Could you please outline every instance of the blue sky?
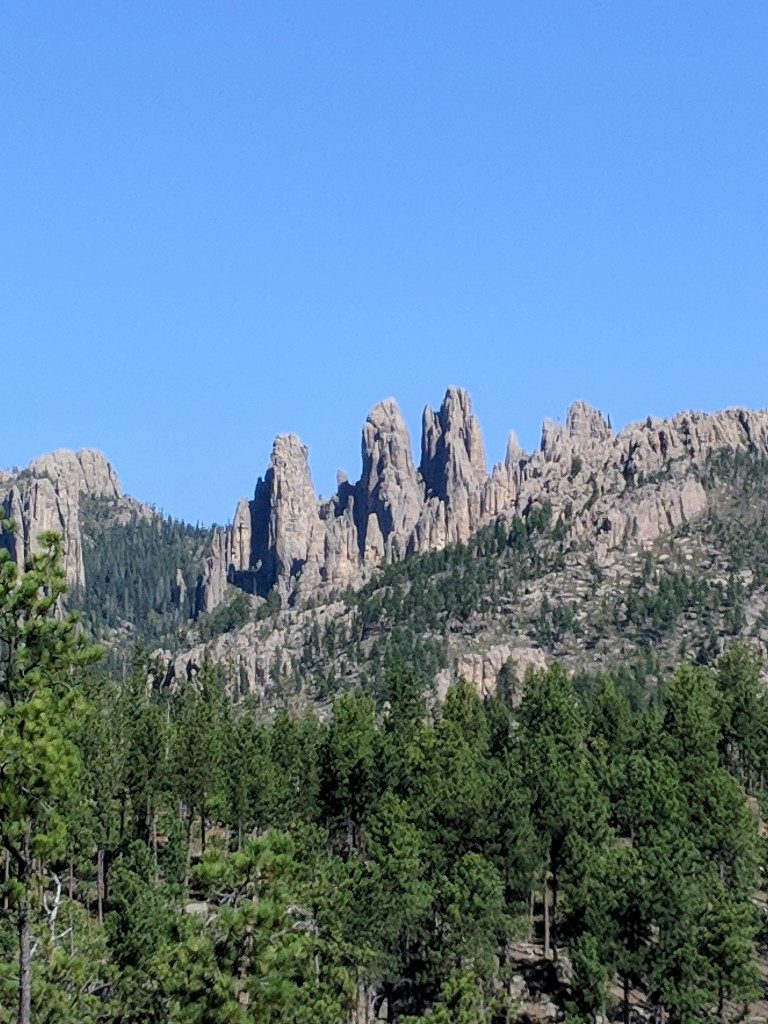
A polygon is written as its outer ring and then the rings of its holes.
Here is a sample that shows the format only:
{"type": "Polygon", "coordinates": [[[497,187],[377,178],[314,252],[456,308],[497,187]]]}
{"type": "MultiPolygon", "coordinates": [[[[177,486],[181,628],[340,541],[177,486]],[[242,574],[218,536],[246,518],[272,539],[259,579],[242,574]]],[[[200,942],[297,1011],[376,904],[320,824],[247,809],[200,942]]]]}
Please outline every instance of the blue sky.
{"type": "Polygon", "coordinates": [[[337,466],[358,473],[360,428],[370,406],[389,394],[399,399],[417,446],[421,408],[438,402],[449,383],[469,388],[485,432],[489,461],[501,459],[510,427],[528,448],[537,444],[542,417],[561,417],[571,400],[582,397],[610,413],[615,424],[686,408],[768,405],[768,7],[761,3],[495,2],[241,2],[6,4],[0,9],[0,328],[4,398],[0,430],[0,465],[19,465],[55,446],[96,446],[108,453],[129,492],[191,521],[225,520],[265,467],[274,434],[292,429],[308,443],[317,490],[331,493],[337,466]]]}

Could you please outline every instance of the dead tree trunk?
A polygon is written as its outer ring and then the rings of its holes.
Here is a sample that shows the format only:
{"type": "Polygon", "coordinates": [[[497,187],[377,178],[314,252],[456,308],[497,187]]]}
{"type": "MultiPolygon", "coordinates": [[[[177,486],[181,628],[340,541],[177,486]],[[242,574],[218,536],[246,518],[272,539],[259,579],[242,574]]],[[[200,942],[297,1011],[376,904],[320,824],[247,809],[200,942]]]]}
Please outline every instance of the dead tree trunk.
{"type": "Polygon", "coordinates": [[[99,846],[97,850],[97,913],[99,925],[103,924],[104,879],[104,848],[99,846]]]}
{"type": "Polygon", "coordinates": [[[8,883],[10,879],[10,854],[7,848],[4,852],[4,878],[5,890],[3,898],[2,908],[5,913],[9,911],[8,883]]]}
{"type": "Polygon", "coordinates": [[[552,872],[552,902],[551,925],[551,942],[553,959],[557,962],[558,956],[557,916],[558,906],[558,881],[556,872],[552,872]]]}

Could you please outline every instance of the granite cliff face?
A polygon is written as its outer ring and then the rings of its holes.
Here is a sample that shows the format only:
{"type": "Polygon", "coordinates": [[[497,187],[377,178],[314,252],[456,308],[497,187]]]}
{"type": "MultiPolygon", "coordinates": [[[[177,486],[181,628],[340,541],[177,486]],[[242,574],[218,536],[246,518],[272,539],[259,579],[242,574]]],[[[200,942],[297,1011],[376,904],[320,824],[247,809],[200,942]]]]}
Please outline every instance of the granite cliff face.
{"type": "Polygon", "coordinates": [[[395,401],[389,398],[372,409],[363,428],[361,477],[354,485],[341,475],[337,494],[323,503],[315,497],[306,448],[293,434],[277,438],[265,477],[258,482],[253,500],[239,502],[233,525],[219,531],[199,588],[198,609],[210,612],[224,598],[228,582],[262,595],[275,586],[285,602],[295,603],[323,588],[337,588],[365,581],[375,567],[464,540],[498,516],[525,515],[545,505],[575,539],[592,541],[598,560],[628,543],[645,544],[704,511],[707,499],[697,476],[709,456],[722,449],[768,453],[768,413],[730,410],[714,414],[682,414],[669,420],[648,420],[614,433],[609,420],[582,401],[570,407],[564,424],[544,422],[540,449],[527,455],[511,434],[504,462],[487,472],[483,436],[467,392],[450,387],[437,412],[428,406],[423,413],[420,464],[415,468],[409,432],[395,401]]]}
{"type": "MultiPolygon", "coordinates": [[[[38,459],[23,471],[0,471],[0,504],[16,525],[0,541],[20,563],[37,548],[42,531],[53,529],[63,533],[69,586],[89,594],[84,555],[100,550],[101,565],[110,564],[113,541],[124,548],[138,521],[154,523],[144,549],[121,563],[123,572],[137,575],[151,595],[143,601],[156,621],[173,608],[175,630],[188,634],[188,655],[169,652],[178,676],[207,649],[237,666],[243,690],[266,691],[275,663],[284,658],[286,665],[305,659],[316,630],[357,637],[364,649],[376,634],[376,621],[360,625],[344,591],[375,583],[380,567],[473,538],[486,525],[519,517],[529,525],[545,521],[567,567],[546,569],[508,604],[501,603],[477,633],[453,626],[435,639],[450,655],[435,680],[436,691],[457,674],[473,680],[484,693],[493,689],[503,664],[537,664],[542,655],[530,622],[546,612],[546,603],[570,601],[576,617],[601,594],[609,606],[615,597],[610,588],[633,572],[645,549],[662,550],[687,524],[704,523],[723,499],[722,482],[713,488],[710,470],[720,452],[759,458],[768,456],[768,413],[734,409],[712,414],[685,413],[666,420],[649,418],[615,433],[608,419],[582,401],[572,405],[562,423],[544,422],[539,448],[527,454],[511,434],[504,460],[488,471],[481,429],[466,391],[450,387],[438,410],[424,409],[418,465],[407,426],[395,401],[389,398],[372,409],[362,429],[360,477],[354,483],[339,473],[337,493],[324,502],[316,496],[306,446],[293,434],[276,438],[268,465],[251,498],[239,501],[231,525],[194,536],[170,551],[158,512],[122,494],[117,475],[101,453],[59,451],[38,459]],[[271,593],[284,611],[266,621],[259,600],[249,602],[248,623],[239,629],[229,607],[238,589],[262,598],[271,593]],[[103,534],[96,549],[93,514],[104,515],[117,532],[103,534]],[[222,617],[207,629],[205,617],[194,625],[187,617],[212,612],[223,604],[222,617]],[[519,615],[528,616],[527,632],[512,628],[519,615]]],[[[133,636],[136,618],[121,612],[112,628],[133,636]]],[[[736,570],[710,571],[721,583],[736,570]]],[[[715,545],[700,564],[714,566],[715,545]]],[[[123,609],[122,594],[110,591],[113,603],[123,609]]],[[[755,620],[756,597],[746,614],[755,620]]]]}
{"type": "Polygon", "coordinates": [[[123,498],[118,477],[110,464],[100,452],[88,448],[75,452],[62,449],[36,459],[24,470],[18,473],[4,472],[0,477],[0,505],[16,527],[12,533],[0,534],[0,541],[19,564],[37,550],[41,533],[51,530],[61,533],[64,539],[65,567],[70,588],[85,587],[85,573],[83,561],[83,541],[80,519],[80,500],[85,495],[130,501],[123,498]]]}
{"type": "MultiPolygon", "coordinates": [[[[362,430],[360,478],[353,484],[340,473],[337,493],[326,502],[316,498],[306,447],[294,434],[276,438],[268,467],[252,498],[239,501],[231,526],[215,530],[193,602],[198,612],[210,612],[224,600],[231,585],[262,595],[275,588],[285,605],[319,592],[363,583],[376,567],[464,540],[500,516],[525,515],[545,505],[575,539],[592,543],[598,561],[628,543],[644,544],[703,512],[707,499],[697,476],[710,454],[723,449],[768,453],[768,413],[735,409],[713,414],[681,414],[669,420],[650,419],[615,433],[603,415],[581,401],[569,408],[564,424],[545,421],[539,450],[526,454],[511,434],[505,459],[488,473],[482,433],[467,391],[451,387],[437,411],[427,405],[423,414],[419,465],[415,465],[409,431],[395,400],[387,398],[371,411],[362,430]]],[[[64,534],[67,576],[72,587],[85,587],[79,503],[85,495],[104,497],[153,515],[150,508],[123,496],[116,473],[101,453],[87,449],[77,452],[61,450],[37,459],[21,472],[0,472],[0,501],[17,528],[2,540],[20,564],[36,547],[41,532],[52,528],[64,534]]]]}

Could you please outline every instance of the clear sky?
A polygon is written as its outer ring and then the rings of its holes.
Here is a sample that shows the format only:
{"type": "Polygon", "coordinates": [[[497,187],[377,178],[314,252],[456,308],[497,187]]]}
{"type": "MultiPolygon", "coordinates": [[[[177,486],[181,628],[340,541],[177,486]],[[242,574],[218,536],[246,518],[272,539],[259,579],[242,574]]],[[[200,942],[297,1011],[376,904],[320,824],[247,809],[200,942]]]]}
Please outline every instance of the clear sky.
{"type": "Polygon", "coordinates": [[[690,408],[768,406],[768,3],[762,2],[518,2],[398,0],[80,3],[4,3],[0,9],[0,333],[3,398],[0,420],[0,465],[19,465],[54,447],[98,446],[111,458],[129,492],[191,521],[225,521],[264,470],[275,433],[294,430],[309,444],[316,487],[326,496],[334,489],[336,467],[358,474],[360,429],[369,408],[386,395],[399,399],[417,445],[422,406],[438,403],[449,383],[468,387],[485,432],[489,463],[502,458],[508,429],[516,428],[526,448],[537,445],[542,417],[561,417],[571,400],[582,397],[611,414],[615,424],[690,408]]]}

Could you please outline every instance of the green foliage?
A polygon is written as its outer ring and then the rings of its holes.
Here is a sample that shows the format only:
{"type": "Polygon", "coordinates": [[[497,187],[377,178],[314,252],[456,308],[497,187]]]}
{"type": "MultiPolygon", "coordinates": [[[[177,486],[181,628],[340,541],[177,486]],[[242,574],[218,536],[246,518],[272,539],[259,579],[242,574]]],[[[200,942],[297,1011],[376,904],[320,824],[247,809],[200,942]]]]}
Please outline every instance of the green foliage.
{"type": "Polygon", "coordinates": [[[247,623],[251,616],[251,600],[244,591],[238,591],[228,602],[220,606],[206,616],[199,618],[198,627],[201,640],[208,641],[220,635],[238,629],[247,623]]]}
{"type": "Polygon", "coordinates": [[[150,516],[143,512],[117,512],[112,502],[107,498],[87,496],[81,500],[81,521],[84,538],[83,557],[88,585],[84,593],[73,595],[96,636],[129,625],[135,638],[152,644],[187,623],[194,610],[195,591],[212,530],[192,526],[159,514],[150,516]],[[176,573],[181,572],[186,593],[185,597],[177,592],[176,573]]]}
{"type": "Polygon", "coordinates": [[[101,656],[101,649],[93,647],[82,633],[76,616],[59,614],[65,587],[60,538],[55,534],[44,534],[40,539],[43,549],[29,560],[22,574],[4,549],[0,551],[0,843],[4,848],[9,877],[6,896],[17,922],[19,985],[18,1024],[28,1024],[31,1018],[32,978],[31,919],[34,891],[41,883],[48,865],[65,850],[68,824],[66,810],[71,804],[80,764],[77,748],[72,740],[72,725],[83,705],[75,684],[85,668],[101,656]]]}
{"type": "Polygon", "coordinates": [[[379,742],[375,724],[375,710],[372,700],[365,694],[350,694],[338,698],[334,705],[334,714],[321,751],[322,778],[321,792],[324,814],[338,843],[349,852],[356,849],[366,807],[372,803],[376,794],[374,776],[379,742]]]}
{"type": "MultiPolygon", "coordinates": [[[[12,1024],[18,983],[18,925],[25,920],[34,970],[29,1005],[35,1021],[95,1024],[341,1024],[375,1014],[400,1024],[508,1024],[522,1010],[509,992],[518,970],[516,944],[527,939],[526,957],[561,961],[535,967],[571,1022],[592,1022],[640,999],[673,1024],[733,1016],[757,996],[760,921],[755,902],[764,855],[757,828],[768,755],[768,703],[754,656],[735,647],[711,670],[687,663],[667,680],[654,707],[633,705],[624,677],[571,677],[558,664],[526,678],[519,708],[502,695],[485,701],[463,680],[449,689],[442,704],[432,706],[423,665],[390,655],[419,637],[406,629],[363,688],[336,696],[329,716],[273,714],[228,701],[222,671],[207,660],[194,678],[172,692],[152,690],[148,660],[140,650],[122,688],[86,672],[95,654],[73,620],[56,614],[63,581],[55,541],[23,577],[1,558],[0,836],[8,852],[9,880],[0,890],[9,912],[0,914],[0,1024],[12,1024]]],[[[536,544],[551,521],[545,508],[477,539],[503,576],[537,559],[536,544]]],[[[422,583],[418,569],[394,567],[388,583],[402,610],[422,583]]],[[[472,574],[461,552],[449,550],[438,561],[445,576],[472,574]]],[[[343,646],[339,633],[318,631],[317,645],[343,646]]],[[[363,618],[376,591],[356,605],[363,618]]]]}
{"type": "MultiPolygon", "coordinates": [[[[212,943],[206,972],[218,979],[215,991],[229,985],[230,999],[224,1000],[217,994],[218,1006],[213,1016],[184,1018],[228,1021],[242,1019],[234,1014],[238,1007],[244,1019],[259,1024],[277,1020],[293,1024],[308,1024],[320,1020],[342,1024],[352,982],[338,950],[329,940],[315,914],[315,905],[324,898],[328,879],[316,876],[297,860],[295,842],[284,833],[270,831],[261,839],[249,841],[243,850],[224,859],[209,855],[196,873],[215,909],[201,933],[212,943]]],[[[190,987],[183,985],[178,996],[193,1003],[190,987]]]]}
{"type": "Polygon", "coordinates": [[[426,1024],[493,1024],[494,1020],[515,1019],[508,1014],[515,1012],[514,1002],[502,994],[497,993],[489,999],[481,979],[470,970],[453,973],[441,986],[439,997],[434,1006],[425,1013],[416,1017],[400,1017],[402,1024],[417,1024],[422,1021],[426,1024]]]}
{"type": "MultiPolygon", "coordinates": [[[[32,1020],[37,1024],[102,1024],[104,1012],[104,999],[115,980],[114,967],[109,964],[104,930],[94,930],[82,906],[77,902],[64,898],[58,912],[55,931],[48,928],[37,930],[31,995],[32,1020]]],[[[0,963],[0,1021],[4,1024],[11,1021],[16,1022],[16,977],[6,970],[6,963],[0,963]]]]}

